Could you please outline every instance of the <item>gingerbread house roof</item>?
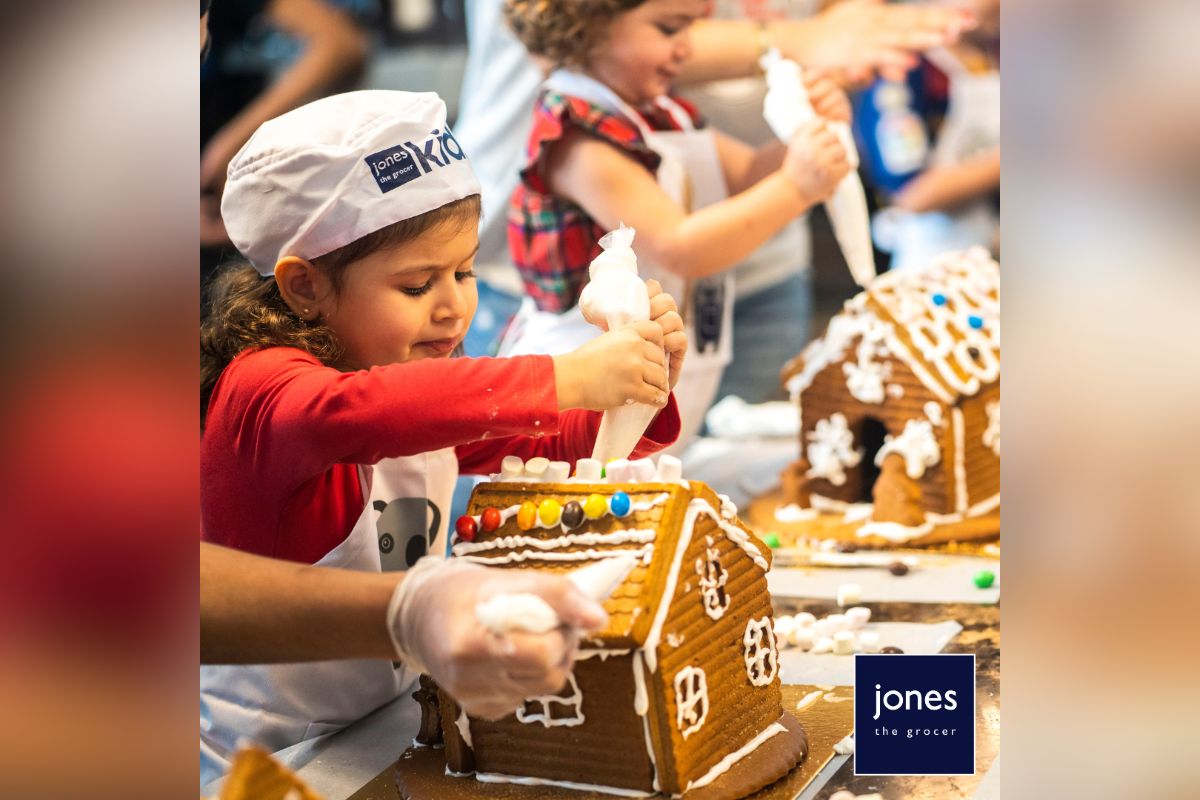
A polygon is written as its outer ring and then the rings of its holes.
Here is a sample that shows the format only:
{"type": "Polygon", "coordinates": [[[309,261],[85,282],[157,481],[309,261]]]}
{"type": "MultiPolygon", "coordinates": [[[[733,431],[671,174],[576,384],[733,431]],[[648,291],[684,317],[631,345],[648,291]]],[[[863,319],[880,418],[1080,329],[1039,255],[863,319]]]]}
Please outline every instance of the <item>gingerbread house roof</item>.
{"type": "Polygon", "coordinates": [[[880,276],[864,291],[847,301],[842,311],[831,320],[824,336],[808,345],[799,358],[786,368],[784,380],[794,397],[801,394],[828,365],[846,360],[847,384],[851,393],[864,402],[883,402],[883,381],[872,370],[891,354],[904,363],[936,397],[948,404],[972,395],[1000,378],[1000,319],[999,266],[982,247],[965,251],[945,254],[923,269],[893,271],[880,276]]]}
{"type": "Polygon", "coordinates": [[[700,516],[708,516],[753,563],[765,572],[770,567],[771,551],[735,518],[738,509],[703,483],[692,481],[613,484],[605,483],[543,483],[508,481],[480,484],[472,496],[468,511],[479,522],[486,508],[498,509],[504,522],[490,533],[480,529],[473,541],[456,541],[452,548],[454,556],[497,567],[519,566],[561,572],[585,566],[602,558],[626,555],[637,556],[637,564],[603,605],[611,617],[607,628],[589,638],[594,646],[615,648],[654,647],[660,631],[662,598],[672,596],[680,576],[683,548],[678,546],[700,516]],[[570,502],[585,504],[590,495],[598,495],[608,502],[618,491],[628,495],[631,510],[623,517],[608,512],[596,519],[586,518],[578,527],[568,528],[559,516],[551,525],[540,521],[529,529],[520,529],[516,517],[522,504],[551,501],[561,508],[570,502]]]}

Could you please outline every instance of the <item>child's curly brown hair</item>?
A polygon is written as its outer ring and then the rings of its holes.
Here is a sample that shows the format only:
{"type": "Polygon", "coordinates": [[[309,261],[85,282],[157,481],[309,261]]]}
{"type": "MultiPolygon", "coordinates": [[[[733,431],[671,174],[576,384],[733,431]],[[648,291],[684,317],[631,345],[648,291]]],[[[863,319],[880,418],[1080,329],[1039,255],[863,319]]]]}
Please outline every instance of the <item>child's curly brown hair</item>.
{"type": "Polygon", "coordinates": [[[505,0],[505,14],[509,24],[518,38],[532,55],[549,59],[556,66],[569,66],[582,67],[603,35],[614,16],[643,4],[647,0],[505,0]]]}

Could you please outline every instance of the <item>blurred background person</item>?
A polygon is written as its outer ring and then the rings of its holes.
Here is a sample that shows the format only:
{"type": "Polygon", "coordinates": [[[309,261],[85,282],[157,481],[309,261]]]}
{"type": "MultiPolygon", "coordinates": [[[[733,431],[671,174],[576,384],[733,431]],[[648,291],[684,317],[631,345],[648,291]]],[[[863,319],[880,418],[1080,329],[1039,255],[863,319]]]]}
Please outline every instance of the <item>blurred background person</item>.
{"type": "Polygon", "coordinates": [[[237,254],[228,239],[220,215],[220,203],[230,160],[263,122],[321,96],[354,88],[368,60],[368,39],[350,12],[333,0],[217,0],[208,11],[209,51],[201,70],[200,240],[202,281],[206,279],[223,258],[237,254]],[[299,54],[292,53],[292,43],[299,44],[299,54]]]}
{"type": "Polygon", "coordinates": [[[891,253],[890,268],[922,267],[941,253],[977,245],[988,247],[998,256],[1000,197],[1000,0],[964,0],[977,17],[978,26],[955,45],[931,49],[903,80],[879,80],[858,96],[855,106],[856,135],[860,143],[864,168],[882,203],[890,204],[876,215],[873,227],[877,247],[891,253]]]}

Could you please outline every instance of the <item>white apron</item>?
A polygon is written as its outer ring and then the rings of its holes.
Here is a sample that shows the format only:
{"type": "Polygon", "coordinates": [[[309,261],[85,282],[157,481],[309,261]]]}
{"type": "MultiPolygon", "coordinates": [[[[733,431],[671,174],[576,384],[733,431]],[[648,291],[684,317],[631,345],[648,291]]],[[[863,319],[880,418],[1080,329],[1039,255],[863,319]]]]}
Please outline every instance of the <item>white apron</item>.
{"type": "MultiPolygon", "coordinates": [[[[734,281],[732,269],[706,279],[685,279],[645,260],[639,260],[639,273],[643,279],[655,278],[681,307],[690,346],[675,392],[682,424],[679,442],[666,452],[680,452],[698,431],[718,389],[724,368],[732,358],[732,318],[734,299],[734,281]]],[[[719,202],[728,196],[712,131],[695,129],[686,111],[665,96],[657,99],[658,104],[671,115],[682,131],[653,131],[641,116],[605,85],[581,73],[559,69],[549,77],[543,87],[581,98],[624,116],[638,127],[648,147],[662,158],[657,173],[657,183],[676,203],[689,212],[719,202]]],[[[528,297],[500,343],[500,356],[540,353],[555,355],[570,351],[600,334],[600,330],[585,321],[578,305],[563,314],[539,311],[528,297]]]]}
{"type": "MultiPolygon", "coordinates": [[[[342,728],[395,699],[413,683],[417,675],[406,667],[385,660],[359,659],[293,664],[239,666],[201,666],[200,693],[209,713],[201,732],[201,749],[209,764],[225,772],[239,741],[244,740],[273,752],[342,728]]],[[[373,572],[405,570],[426,553],[445,554],[451,499],[459,467],[453,448],[408,457],[386,459],[373,466],[359,466],[359,473],[367,503],[347,538],[318,561],[318,565],[373,572]]],[[[215,779],[219,774],[201,777],[215,779]]]]}
{"type": "MultiPolygon", "coordinates": [[[[1001,88],[999,70],[973,74],[953,53],[940,48],[927,52],[927,58],[946,74],[949,80],[949,96],[946,116],[940,130],[930,164],[934,166],[952,166],[997,147],[1000,143],[1001,88]]],[[[990,248],[999,222],[998,215],[990,198],[979,198],[953,210],[922,213],[910,213],[888,208],[877,219],[876,229],[879,245],[893,252],[892,270],[925,266],[944,252],[966,249],[976,245],[990,248]]]]}

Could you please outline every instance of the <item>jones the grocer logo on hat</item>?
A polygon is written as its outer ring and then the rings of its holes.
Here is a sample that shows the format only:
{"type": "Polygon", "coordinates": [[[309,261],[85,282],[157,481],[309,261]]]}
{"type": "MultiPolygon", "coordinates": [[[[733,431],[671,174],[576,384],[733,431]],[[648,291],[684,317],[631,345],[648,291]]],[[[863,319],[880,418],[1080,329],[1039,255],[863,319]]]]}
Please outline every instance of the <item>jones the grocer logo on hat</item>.
{"type": "Polygon", "coordinates": [[[365,159],[381,191],[385,193],[404,185],[438,168],[449,166],[452,162],[465,160],[464,152],[448,127],[443,131],[435,128],[420,145],[409,141],[369,155],[365,159]]]}

